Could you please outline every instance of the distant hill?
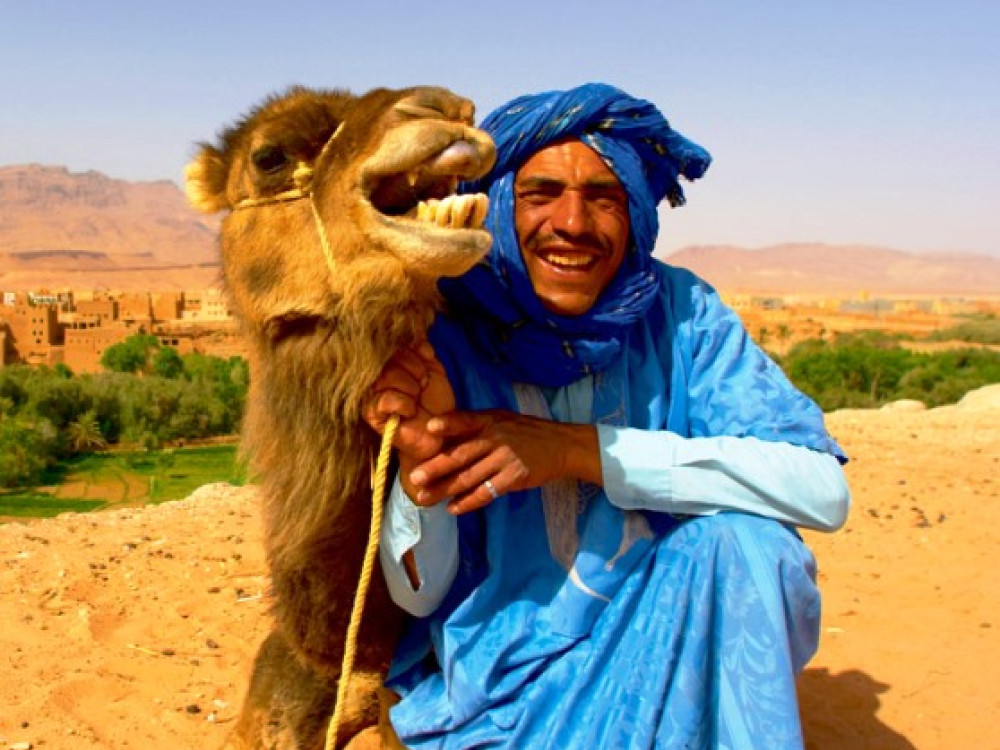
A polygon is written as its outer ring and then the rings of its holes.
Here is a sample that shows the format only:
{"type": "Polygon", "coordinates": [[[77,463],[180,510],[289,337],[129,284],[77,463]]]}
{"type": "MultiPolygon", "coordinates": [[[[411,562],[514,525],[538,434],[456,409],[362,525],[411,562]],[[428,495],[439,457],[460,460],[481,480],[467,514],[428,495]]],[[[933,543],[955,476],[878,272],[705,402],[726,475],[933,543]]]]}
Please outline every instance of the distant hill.
{"type": "Polygon", "coordinates": [[[202,277],[212,280],[218,271],[203,271],[182,279],[183,270],[217,264],[215,241],[219,220],[198,213],[188,205],[181,189],[171,181],[136,182],[114,179],[95,171],[74,174],[63,167],[32,164],[0,167],[0,289],[19,289],[37,286],[62,287],[73,285],[130,288],[145,286],[158,289],[181,288],[202,277]]]}
{"type": "Polygon", "coordinates": [[[1000,257],[968,253],[915,253],[879,247],[817,244],[785,244],[753,249],[730,246],[696,246],[684,248],[663,258],[670,264],[690,269],[723,291],[731,293],[800,294],[852,296],[861,292],[886,295],[963,295],[1000,296],[1000,257]]]}
{"type": "MultiPolygon", "coordinates": [[[[188,205],[180,187],[169,181],[137,182],[115,179],[95,171],[72,173],[64,167],[32,164],[0,167],[0,290],[87,288],[103,287],[126,290],[160,290],[201,288],[215,284],[218,276],[216,241],[219,219],[198,213],[188,205]]],[[[689,268],[722,290],[733,293],[855,295],[861,292],[886,295],[1000,295],[1000,257],[962,253],[914,253],[878,247],[813,244],[785,244],[755,249],[730,246],[698,246],[685,248],[665,258],[669,263],[689,268]]]]}

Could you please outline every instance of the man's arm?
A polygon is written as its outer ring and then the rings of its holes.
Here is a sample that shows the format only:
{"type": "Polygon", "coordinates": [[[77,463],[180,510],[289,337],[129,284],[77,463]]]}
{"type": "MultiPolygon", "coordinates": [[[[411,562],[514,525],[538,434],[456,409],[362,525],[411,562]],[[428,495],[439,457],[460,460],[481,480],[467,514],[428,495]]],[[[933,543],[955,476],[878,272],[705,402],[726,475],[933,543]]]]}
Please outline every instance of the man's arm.
{"type": "Polygon", "coordinates": [[[447,593],[458,570],[458,543],[457,520],[442,503],[424,509],[413,504],[397,479],[394,483],[386,504],[379,551],[381,564],[393,601],[409,613],[423,618],[433,612],[447,593]]]}
{"type": "Polygon", "coordinates": [[[684,438],[669,432],[602,426],[598,426],[601,448],[604,488],[612,503],[626,509],[643,509],[687,515],[704,515],[727,510],[746,512],[821,531],[835,531],[846,521],[850,500],[848,485],[839,461],[834,456],[791,444],[765,441],[750,437],[726,437],[684,438]]]}
{"type": "Polygon", "coordinates": [[[460,513],[485,506],[494,499],[482,483],[488,478],[500,494],[538,486],[554,479],[571,478],[603,486],[611,502],[625,509],[642,509],[686,515],[705,515],[722,511],[748,512],[800,526],[832,532],[845,523],[850,493],[841,467],[835,456],[786,443],[765,441],[750,437],[684,438],[668,431],[561,423],[500,411],[472,413],[453,413],[433,419],[427,427],[451,446],[419,466],[409,475],[421,506],[450,498],[449,512],[460,513]]]}

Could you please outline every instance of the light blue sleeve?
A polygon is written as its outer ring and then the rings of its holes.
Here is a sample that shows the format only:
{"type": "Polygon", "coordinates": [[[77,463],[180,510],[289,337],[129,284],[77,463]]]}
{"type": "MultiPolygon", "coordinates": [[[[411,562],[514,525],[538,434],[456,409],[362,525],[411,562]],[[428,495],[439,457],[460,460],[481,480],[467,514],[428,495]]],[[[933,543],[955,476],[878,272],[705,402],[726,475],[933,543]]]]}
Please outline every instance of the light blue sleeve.
{"type": "Polygon", "coordinates": [[[604,489],[610,501],[620,508],[649,510],[681,515],[707,515],[726,510],[746,512],[821,531],[835,531],[845,523],[850,502],[850,493],[841,465],[835,456],[788,443],[764,441],[753,437],[714,437],[684,438],[672,432],[598,425],[604,489]]]}
{"type": "Polygon", "coordinates": [[[406,494],[397,476],[385,505],[379,552],[381,565],[393,601],[409,613],[419,617],[425,617],[432,613],[444,598],[454,580],[458,567],[458,538],[457,519],[446,511],[445,502],[426,508],[415,505],[406,494]],[[405,553],[413,550],[420,584],[419,589],[414,589],[402,561],[405,553]]]}

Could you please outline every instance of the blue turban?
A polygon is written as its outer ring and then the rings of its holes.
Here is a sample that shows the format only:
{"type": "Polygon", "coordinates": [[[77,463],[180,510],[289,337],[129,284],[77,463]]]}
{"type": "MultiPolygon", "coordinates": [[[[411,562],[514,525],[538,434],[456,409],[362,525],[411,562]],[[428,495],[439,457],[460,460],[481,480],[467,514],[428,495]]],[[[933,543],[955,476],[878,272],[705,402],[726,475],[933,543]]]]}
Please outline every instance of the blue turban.
{"type": "Polygon", "coordinates": [[[706,150],[676,132],[655,106],[607,84],[591,83],[570,89],[520,97],[490,113],[480,126],[496,141],[498,160],[491,172],[479,181],[462,186],[466,192],[487,192],[491,203],[485,226],[493,236],[493,248],[485,261],[459,279],[442,281],[441,287],[453,316],[466,330],[469,339],[512,380],[546,386],[562,386],[608,366],[621,351],[627,327],[644,316],[659,290],[659,273],[652,256],[658,229],[657,204],[665,197],[673,207],[685,203],[679,177],[691,180],[701,177],[712,159],[706,150]],[[541,148],[567,138],[578,138],[600,155],[626,188],[630,222],[630,247],[618,273],[588,312],[578,316],[563,316],[547,311],[535,294],[523,262],[514,223],[514,178],[521,165],[541,148]]]}

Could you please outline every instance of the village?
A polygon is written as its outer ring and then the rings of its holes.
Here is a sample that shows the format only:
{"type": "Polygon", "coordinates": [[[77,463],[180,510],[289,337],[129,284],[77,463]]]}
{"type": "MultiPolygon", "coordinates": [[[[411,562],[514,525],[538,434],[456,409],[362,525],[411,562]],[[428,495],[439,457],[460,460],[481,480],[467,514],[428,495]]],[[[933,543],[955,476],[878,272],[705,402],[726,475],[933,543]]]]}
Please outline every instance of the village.
{"type": "MultiPolygon", "coordinates": [[[[114,292],[109,290],[0,292],[0,366],[15,364],[52,367],[61,364],[75,373],[99,373],[103,354],[110,347],[138,333],[153,334],[163,346],[173,347],[181,356],[192,352],[225,358],[245,355],[245,347],[223,291],[215,287],[185,291],[114,292]]],[[[968,297],[874,297],[862,291],[850,298],[789,295],[722,294],[723,300],[738,313],[753,338],[768,351],[781,355],[801,340],[830,338],[838,333],[877,330],[909,335],[916,339],[954,324],[964,316],[1000,314],[1000,298],[968,297]]]]}
{"type": "Polygon", "coordinates": [[[54,366],[62,364],[75,373],[95,373],[101,370],[101,357],[108,348],[138,333],[152,334],[157,337],[161,345],[173,347],[181,356],[192,352],[225,358],[246,354],[223,292],[213,289],[172,292],[4,292],[0,306],[0,365],[20,364],[54,366]]]}

